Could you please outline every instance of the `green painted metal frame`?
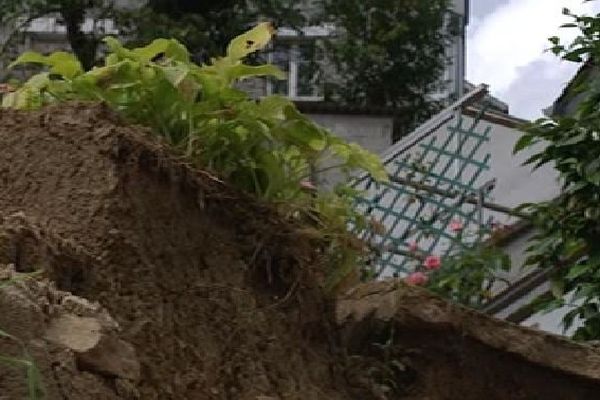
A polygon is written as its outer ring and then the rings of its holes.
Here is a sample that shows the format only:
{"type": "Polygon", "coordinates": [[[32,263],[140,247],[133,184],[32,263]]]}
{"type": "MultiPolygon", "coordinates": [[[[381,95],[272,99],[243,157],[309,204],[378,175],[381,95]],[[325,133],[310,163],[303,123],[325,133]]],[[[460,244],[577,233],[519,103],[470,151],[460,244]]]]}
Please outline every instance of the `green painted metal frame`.
{"type": "Polygon", "coordinates": [[[385,162],[390,177],[406,182],[413,182],[417,185],[393,183],[378,183],[372,180],[362,180],[357,188],[366,189],[361,197],[356,199],[357,209],[385,227],[385,233],[377,234],[370,233],[369,239],[373,248],[378,249],[378,254],[374,261],[379,274],[390,274],[401,275],[410,271],[419,258],[410,256],[411,241],[420,246],[420,254],[447,256],[461,249],[472,247],[484,238],[480,233],[488,227],[490,221],[482,221],[482,204],[470,204],[463,201],[466,196],[478,196],[483,200],[490,192],[476,186],[483,172],[489,170],[490,154],[481,152],[482,145],[489,140],[491,127],[480,129],[480,114],[467,127],[464,116],[458,115],[451,126],[446,126],[445,134],[439,136],[439,130],[415,143],[418,152],[406,150],[391,157],[385,162]],[[452,232],[450,223],[458,219],[464,227],[462,233],[452,232]],[[420,188],[419,184],[436,188],[436,192],[445,192],[453,195],[445,196],[420,188]],[[478,232],[471,236],[468,232],[478,232]]]}

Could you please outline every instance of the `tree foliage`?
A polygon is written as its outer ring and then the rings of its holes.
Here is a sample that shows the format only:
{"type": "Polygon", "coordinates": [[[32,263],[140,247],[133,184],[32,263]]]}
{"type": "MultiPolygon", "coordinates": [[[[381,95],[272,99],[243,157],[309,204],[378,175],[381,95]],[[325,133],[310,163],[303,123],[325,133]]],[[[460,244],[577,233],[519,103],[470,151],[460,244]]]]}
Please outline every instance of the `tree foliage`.
{"type": "Polygon", "coordinates": [[[451,39],[451,32],[448,17],[449,0],[415,1],[411,0],[322,0],[324,20],[333,23],[337,29],[337,35],[327,42],[329,56],[335,67],[336,82],[331,89],[333,96],[352,104],[396,107],[400,116],[397,122],[401,130],[405,133],[439,109],[439,104],[429,96],[440,87],[440,79],[447,64],[446,47],[451,39]]]}
{"type": "Polygon", "coordinates": [[[133,0],[129,2],[113,0],[0,0],[0,25],[8,29],[8,35],[3,45],[4,53],[15,43],[24,30],[34,19],[47,16],[58,17],[66,28],[67,40],[84,69],[89,70],[96,63],[103,37],[107,34],[103,20],[112,20],[120,34],[133,44],[142,44],[161,37],[168,37],[177,39],[191,49],[197,61],[206,62],[212,57],[222,54],[229,40],[247,29],[261,19],[268,19],[277,23],[295,26],[303,24],[304,17],[300,10],[300,3],[288,0],[262,0],[258,2],[247,0],[221,0],[203,1],[181,0],[133,0]]]}
{"type": "Polygon", "coordinates": [[[176,39],[188,47],[197,62],[208,62],[211,58],[222,54],[230,40],[260,20],[268,20],[280,26],[302,26],[305,22],[301,1],[281,0],[217,0],[205,1],[183,0],[150,0],[142,7],[122,14],[118,23],[130,43],[135,45],[148,42],[157,38],[168,37],[176,39]]]}
{"type": "MultiPolygon", "coordinates": [[[[558,171],[563,184],[562,195],[554,201],[537,205],[523,206],[536,214],[535,220],[539,233],[529,249],[529,264],[544,268],[551,268],[554,298],[546,306],[552,308],[566,306],[571,308],[564,320],[565,329],[569,327],[577,317],[583,321],[583,326],[576,330],[575,338],[587,340],[600,338],[600,240],[600,149],[600,76],[592,73],[587,80],[577,80],[568,89],[565,97],[570,98],[577,93],[586,93],[573,115],[551,117],[539,120],[527,128],[525,133],[515,147],[515,151],[536,146],[542,146],[542,150],[533,155],[527,162],[535,168],[545,164],[552,164],[558,171]]],[[[564,9],[565,14],[570,15],[573,21],[564,27],[580,29],[579,36],[569,44],[564,44],[556,37],[550,38],[553,52],[565,60],[578,63],[585,62],[590,68],[597,69],[600,58],[600,17],[577,16],[564,9]]]]}
{"type": "Polygon", "coordinates": [[[51,16],[59,18],[63,22],[66,32],[67,39],[73,51],[85,69],[90,69],[95,63],[101,41],[105,34],[105,26],[101,22],[108,19],[115,19],[119,11],[114,0],[0,0],[0,25],[4,27],[7,32],[7,36],[2,44],[2,53],[6,53],[32,21],[38,18],[51,16]],[[87,25],[91,29],[85,29],[86,18],[92,23],[87,25]]]}

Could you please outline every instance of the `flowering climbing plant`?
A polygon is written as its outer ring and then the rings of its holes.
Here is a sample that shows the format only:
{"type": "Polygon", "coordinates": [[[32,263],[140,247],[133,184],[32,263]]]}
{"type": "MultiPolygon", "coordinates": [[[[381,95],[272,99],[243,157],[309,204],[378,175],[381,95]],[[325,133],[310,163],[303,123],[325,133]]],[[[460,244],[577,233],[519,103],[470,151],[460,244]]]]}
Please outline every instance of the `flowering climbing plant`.
{"type": "MultiPolygon", "coordinates": [[[[420,250],[418,243],[411,241],[407,243],[410,254],[414,259],[412,271],[405,276],[404,280],[407,284],[415,286],[422,286],[455,302],[474,308],[481,308],[491,298],[493,293],[492,289],[501,289],[507,287],[509,282],[502,277],[502,273],[511,269],[510,259],[504,251],[493,245],[491,241],[477,244],[471,247],[463,248],[451,255],[444,257],[433,254],[426,254],[420,250]]],[[[449,230],[456,235],[455,240],[460,241],[465,233],[464,225],[460,220],[456,219],[449,224],[449,230]]],[[[490,239],[499,234],[502,229],[497,223],[492,226],[483,228],[477,234],[483,234],[490,239]]]]}
{"type": "MultiPolygon", "coordinates": [[[[370,197],[365,198],[363,210],[383,223],[383,233],[370,240],[379,251],[375,262],[380,276],[394,275],[402,279],[409,285],[422,286],[462,304],[478,308],[485,304],[491,296],[506,287],[507,283],[503,278],[510,267],[509,257],[493,245],[503,230],[500,224],[482,210],[491,205],[478,200],[494,189],[496,179],[490,179],[480,186],[466,185],[449,173],[446,181],[440,182],[441,167],[435,165],[435,156],[427,161],[419,151],[394,158],[390,168],[397,168],[391,178],[392,185],[371,186],[370,197]]],[[[475,182],[472,176],[462,178],[475,182]]],[[[444,136],[444,141],[449,141],[452,136],[444,136]]],[[[447,158],[440,163],[444,165],[448,163],[447,158]]]]}

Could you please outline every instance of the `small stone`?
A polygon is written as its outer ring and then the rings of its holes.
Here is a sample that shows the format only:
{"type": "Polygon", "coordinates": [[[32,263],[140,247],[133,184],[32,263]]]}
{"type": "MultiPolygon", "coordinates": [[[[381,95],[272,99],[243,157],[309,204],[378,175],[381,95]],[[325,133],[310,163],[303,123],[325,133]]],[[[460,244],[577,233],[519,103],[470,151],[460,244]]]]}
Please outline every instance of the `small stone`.
{"type": "Polygon", "coordinates": [[[103,324],[98,318],[82,317],[70,314],[66,314],[52,320],[46,332],[45,337],[48,341],[71,350],[75,353],[79,369],[112,377],[124,378],[133,381],[139,380],[140,374],[140,364],[136,356],[135,350],[132,345],[111,334],[104,333],[103,324]]]}
{"type": "Polygon", "coordinates": [[[81,317],[69,314],[67,314],[52,320],[46,332],[45,337],[48,341],[70,349],[77,352],[84,352],[89,350],[96,346],[100,340],[101,336],[101,325],[97,319],[88,317],[81,317]]]}
{"type": "Polygon", "coordinates": [[[77,361],[81,369],[113,377],[123,378],[135,382],[139,381],[141,372],[141,367],[136,355],[134,347],[128,343],[115,337],[107,336],[102,336],[98,344],[90,350],[83,353],[77,354],[77,361]]]}

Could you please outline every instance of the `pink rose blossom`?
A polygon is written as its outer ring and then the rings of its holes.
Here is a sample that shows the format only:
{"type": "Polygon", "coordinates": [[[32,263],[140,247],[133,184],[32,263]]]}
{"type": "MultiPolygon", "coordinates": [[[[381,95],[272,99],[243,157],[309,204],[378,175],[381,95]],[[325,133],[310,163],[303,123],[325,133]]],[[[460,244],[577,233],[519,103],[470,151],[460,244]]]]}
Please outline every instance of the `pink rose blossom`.
{"type": "Polygon", "coordinates": [[[496,222],[492,222],[491,225],[492,230],[495,232],[501,231],[505,229],[505,227],[502,223],[496,222]]]}
{"type": "Polygon", "coordinates": [[[5,83],[0,83],[0,93],[10,93],[15,91],[16,89],[15,87],[9,84],[5,83]]]}
{"type": "Polygon", "coordinates": [[[449,225],[450,230],[456,233],[461,232],[464,228],[464,227],[463,223],[459,220],[452,220],[449,225]]]}
{"type": "Polygon", "coordinates": [[[419,249],[419,247],[417,243],[418,242],[412,241],[408,243],[408,247],[410,252],[417,252],[419,249]]]}
{"type": "Polygon", "coordinates": [[[438,270],[441,266],[441,261],[440,257],[431,255],[426,257],[423,263],[423,265],[426,269],[431,270],[438,270]]]}
{"type": "Polygon", "coordinates": [[[311,191],[316,191],[317,189],[317,187],[311,182],[307,180],[305,180],[300,182],[300,187],[303,189],[311,191]]]}
{"type": "Polygon", "coordinates": [[[404,279],[405,283],[412,285],[419,286],[423,285],[427,283],[428,279],[427,275],[422,272],[413,272],[404,279]]]}

